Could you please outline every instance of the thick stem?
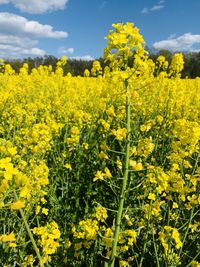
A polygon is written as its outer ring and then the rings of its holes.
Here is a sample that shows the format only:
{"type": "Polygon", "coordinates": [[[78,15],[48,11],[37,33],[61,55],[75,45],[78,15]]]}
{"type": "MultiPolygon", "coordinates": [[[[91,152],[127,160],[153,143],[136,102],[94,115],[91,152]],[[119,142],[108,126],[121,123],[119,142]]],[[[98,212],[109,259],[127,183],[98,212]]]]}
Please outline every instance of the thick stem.
{"type": "MultiPolygon", "coordinates": [[[[39,261],[39,265],[40,267],[44,267],[43,263],[42,265],[41,257],[40,253],[35,241],[29,226],[27,221],[26,218],[26,217],[23,210],[21,209],[19,209],[22,219],[24,223],[30,239],[34,248],[35,251],[38,259],[39,261]]],[[[16,192],[15,193],[14,191],[16,200],[18,200],[18,198],[16,192]]]]}
{"type": "Polygon", "coordinates": [[[127,131],[126,144],[125,154],[124,167],[124,172],[119,202],[118,210],[116,218],[115,230],[114,235],[114,239],[113,241],[111,254],[109,264],[108,262],[108,267],[114,267],[117,249],[118,240],[120,231],[122,214],[124,205],[126,190],[128,178],[129,171],[129,167],[130,147],[130,112],[130,98],[129,91],[128,80],[125,80],[126,94],[126,127],[127,131]]]}

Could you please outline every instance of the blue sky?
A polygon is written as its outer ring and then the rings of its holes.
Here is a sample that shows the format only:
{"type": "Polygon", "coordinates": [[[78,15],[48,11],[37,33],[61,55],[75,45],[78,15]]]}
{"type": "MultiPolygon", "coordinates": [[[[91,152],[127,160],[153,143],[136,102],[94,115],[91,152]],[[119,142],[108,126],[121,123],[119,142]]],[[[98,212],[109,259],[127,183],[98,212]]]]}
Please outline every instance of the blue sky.
{"type": "Polygon", "coordinates": [[[103,55],[103,50],[106,45],[105,37],[111,28],[112,23],[125,22],[133,22],[138,27],[146,42],[148,47],[158,49],[169,49],[173,51],[200,51],[200,18],[199,14],[200,6],[200,0],[95,0],[0,0],[0,57],[7,58],[20,58],[20,57],[52,55],[59,57],[64,54],[71,58],[79,58],[88,59],[97,58],[103,55]]]}

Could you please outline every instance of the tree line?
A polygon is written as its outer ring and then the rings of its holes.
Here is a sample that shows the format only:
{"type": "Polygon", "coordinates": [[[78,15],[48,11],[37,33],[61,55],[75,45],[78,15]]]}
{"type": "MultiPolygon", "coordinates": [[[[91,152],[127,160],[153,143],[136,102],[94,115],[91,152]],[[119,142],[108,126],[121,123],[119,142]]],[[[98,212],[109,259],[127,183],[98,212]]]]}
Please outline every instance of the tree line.
{"type": "MultiPolygon", "coordinates": [[[[46,66],[51,65],[54,71],[59,58],[51,55],[47,55],[43,57],[37,57],[33,58],[29,57],[28,58],[20,59],[5,60],[5,63],[9,63],[17,74],[20,68],[22,67],[24,63],[27,63],[29,67],[29,71],[31,72],[33,68],[36,68],[41,65],[45,65],[46,66]]],[[[183,53],[185,62],[184,67],[184,71],[183,69],[181,78],[193,78],[200,77],[200,52],[183,53]]],[[[93,60],[68,59],[67,64],[63,66],[64,74],[70,73],[74,76],[84,76],[85,69],[92,70],[93,60]]],[[[170,50],[161,50],[156,53],[150,52],[150,57],[154,62],[158,56],[161,55],[165,56],[166,59],[170,64],[173,54],[170,50]]],[[[97,58],[99,59],[94,59],[99,61],[103,69],[104,69],[107,64],[104,62],[103,58],[97,58]]]]}

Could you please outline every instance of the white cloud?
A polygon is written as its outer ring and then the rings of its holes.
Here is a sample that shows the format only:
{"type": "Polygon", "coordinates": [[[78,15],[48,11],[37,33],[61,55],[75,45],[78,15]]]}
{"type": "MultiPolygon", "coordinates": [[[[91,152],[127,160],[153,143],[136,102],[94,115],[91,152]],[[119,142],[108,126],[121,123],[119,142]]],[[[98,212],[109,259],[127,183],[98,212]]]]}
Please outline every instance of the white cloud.
{"type": "Polygon", "coordinates": [[[102,9],[106,6],[108,2],[107,1],[103,1],[100,6],[99,8],[102,9]]]}
{"type": "Polygon", "coordinates": [[[15,44],[13,45],[23,47],[27,48],[25,47],[30,47],[34,46],[38,44],[38,40],[33,40],[29,38],[25,37],[21,37],[10,35],[0,35],[0,44],[5,44],[6,46],[6,44],[10,45],[15,44]]]}
{"type": "Polygon", "coordinates": [[[35,14],[41,14],[49,11],[62,10],[65,8],[68,1],[69,0],[0,0],[0,4],[6,4],[10,3],[12,4],[21,11],[24,12],[35,14]]]}
{"type": "Polygon", "coordinates": [[[85,55],[83,56],[70,57],[70,59],[84,60],[88,61],[93,60],[95,59],[91,56],[89,55],[85,55]]]}
{"type": "Polygon", "coordinates": [[[155,5],[149,10],[153,11],[156,11],[164,8],[164,5],[158,4],[160,5],[155,5]]]}
{"type": "Polygon", "coordinates": [[[56,39],[63,38],[67,37],[67,33],[62,31],[54,31],[53,27],[49,25],[45,25],[40,23],[36,21],[32,21],[28,20],[24,17],[9,13],[0,12],[0,57],[13,57],[36,56],[43,56],[45,53],[45,51],[37,47],[38,43],[38,38],[52,38],[56,39]]]}
{"type": "Polygon", "coordinates": [[[18,58],[30,56],[43,56],[47,53],[45,51],[41,49],[36,47],[37,43],[38,45],[38,40],[34,40],[27,37],[20,37],[12,35],[4,35],[0,34],[0,58],[18,58]]]}
{"type": "Polygon", "coordinates": [[[36,57],[34,56],[43,56],[47,53],[45,51],[39,48],[35,47],[31,47],[25,48],[26,47],[15,46],[15,44],[0,44],[0,57],[3,58],[18,58],[30,56],[36,57]]]}
{"type": "Polygon", "coordinates": [[[35,21],[28,20],[24,17],[18,15],[12,14],[14,13],[1,12],[0,15],[0,33],[12,34],[20,36],[22,35],[38,37],[39,37],[62,38],[67,37],[68,33],[61,31],[54,31],[52,26],[51,25],[41,24],[39,22],[35,21]]]}
{"type": "Polygon", "coordinates": [[[144,7],[141,11],[141,13],[145,14],[149,13],[153,11],[158,11],[164,8],[165,7],[164,2],[165,4],[165,0],[162,0],[160,1],[156,4],[153,6],[149,8],[148,7],[144,7]]]}
{"type": "Polygon", "coordinates": [[[144,7],[141,12],[141,13],[145,14],[149,12],[147,7],[144,7]]]}
{"type": "Polygon", "coordinates": [[[162,49],[167,49],[173,51],[194,51],[193,46],[195,44],[200,44],[200,35],[196,34],[188,33],[186,33],[176,38],[163,40],[158,42],[155,42],[153,45],[154,48],[159,50],[162,49]]]}
{"type": "Polygon", "coordinates": [[[58,53],[61,54],[73,54],[74,52],[74,48],[71,48],[61,47],[58,49],[58,53]]]}

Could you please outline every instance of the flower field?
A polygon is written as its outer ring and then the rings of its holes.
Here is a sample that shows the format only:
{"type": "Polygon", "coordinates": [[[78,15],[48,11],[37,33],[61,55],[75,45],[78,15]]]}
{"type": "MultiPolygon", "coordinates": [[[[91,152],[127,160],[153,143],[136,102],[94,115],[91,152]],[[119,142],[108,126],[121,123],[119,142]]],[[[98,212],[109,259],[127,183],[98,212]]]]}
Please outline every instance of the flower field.
{"type": "Polygon", "coordinates": [[[143,45],[143,38],[132,24],[127,24],[116,24],[107,37],[108,45],[105,49],[104,57],[111,63],[103,72],[99,63],[95,61],[91,73],[87,70],[84,77],[64,76],[62,67],[66,62],[64,57],[59,61],[54,72],[51,67],[41,66],[29,73],[26,63],[17,75],[9,65],[2,65],[3,71],[0,75],[0,256],[0,266],[8,267],[21,266],[78,266],[94,267],[98,266],[169,267],[181,266],[186,267],[200,267],[200,92],[200,79],[180,79],[180,73],[183,67],[183,60],[181,54],[175,54],[170,65],[160,56],[155,63],[149,59],[143,45]],[[129,68],[127,61],[133,56],[133,66],[129,68]]]}

